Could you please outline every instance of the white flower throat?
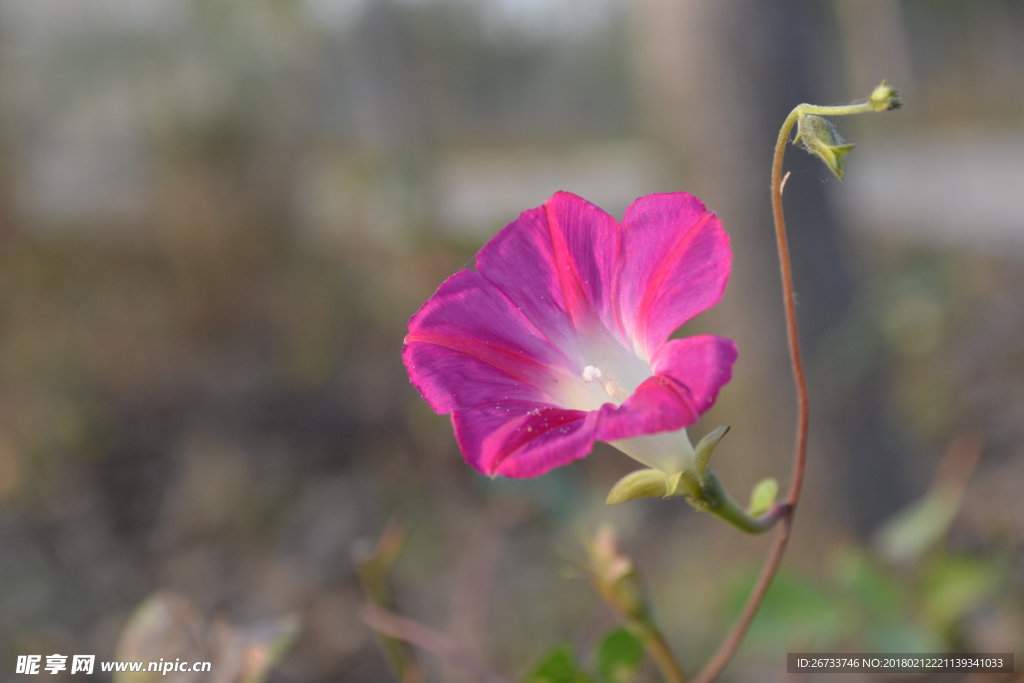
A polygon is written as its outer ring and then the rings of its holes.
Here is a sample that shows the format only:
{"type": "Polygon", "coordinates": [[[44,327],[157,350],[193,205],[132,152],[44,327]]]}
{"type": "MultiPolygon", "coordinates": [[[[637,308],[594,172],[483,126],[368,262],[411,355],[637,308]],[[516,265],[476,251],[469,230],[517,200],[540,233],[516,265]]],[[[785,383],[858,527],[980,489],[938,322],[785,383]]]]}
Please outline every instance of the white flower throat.
{"type": "MultiPolygon", "coordinates": [[[[609,335],[595,334],[582,341],[580,352],[585,364],[576,376],[576,381],[561,384],[563,407],[581,410],[597,410],[610,400],[619,405],[625,402],[641,383],[653,375],[649,362],[617,343],[609,335]]],[[[611,442],[613,446],[643,464],[671,475],[684,470],[693,470],[695,466],[695,453],[684,428],[676,431],[645,435],[611,442]]]]}
{"type": "Polygon", "coordinates": [[[622,404],[630,397],[637,387],[653,374],[648,361],[638,356],[619,342],[604,328],[596,327],[578,337],[573,344],[566,346],[567,365],[562,372],[568,371],[549,385],[549,393],[559,406],[569,409],[587,411],[599,410],[606,403],[622,404]]]}
{"type": "MultiPolygon", "coordinates": [[[[674,432],[665,432],[610,442],[616,448],[648,467],[660,470],[670,476],[678,472],[695,468],[695,453],[684,428],[674,432]]],[[[606,374],[598,366],[586,365],[581,374],[583,382],[589,385],[599,384],[614,401],[620,404],[629,398],[629,394],[621,387],[614,377],[606,374]]]]}
{"type": "Polygon", "coordinates": [[[592,365],[587,365],[582,372],[582,378],[585,383],[591,383],[596,381],[604,388],[608,395],[620,403],[624,402],[630,396],[621,387],[613,376],[608,376],[602,380],[603,374],[600,368],[592,365]]]}

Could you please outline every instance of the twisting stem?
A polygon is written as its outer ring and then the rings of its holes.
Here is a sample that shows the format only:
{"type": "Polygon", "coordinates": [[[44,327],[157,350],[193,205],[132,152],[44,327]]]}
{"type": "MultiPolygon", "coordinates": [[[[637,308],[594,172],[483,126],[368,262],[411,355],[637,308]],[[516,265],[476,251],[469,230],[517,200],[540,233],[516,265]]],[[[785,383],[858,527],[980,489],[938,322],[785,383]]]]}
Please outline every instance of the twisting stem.
{"type": "Polygon", "coordinates": [[[797,414],[794,461],[785,513],[758,579],[734,626],[706,667],[694,678],[693,683],[710,683],[721,673],[739,646],[765,595],[783,558],[789,539],[793,517],[800,494],[805,471],[809,413],[809,403],[800,343],[789,250],[782,201],[782,168],[786,146],[793,128],[801,116],[808,114],[827,116],[848,115],[881,110],[870,101],[840,106],[798,105],[784,121],[776,143],[771,176],[771,194],[774,223],[779,259],[790,357],[796,390],[797,414]]]}
{"type": "MultiPolygon", "coordinates": [[[[786,523],[776,542],[780,547],[780,560],[788,538],[787,528],[791,522],[800,495],[805,467],[809,416],[809,403],[800,343],[790,258],[782,200],[782,168],[786,145],[792,128],[803,113],[828,114],[852,114],[871,110],[869,104],[841,107],[815,107],[811,105],[801,105],[795,108],[784,122],[777,140],[774,154],[771,179],[771,189],[773,216],[778,249],[790,356],[795,385],[798,412],[795,441],[794,462],[787,502],[790,508],[786,523]]],[[[763,592],[752,609],[751,618],[762,596],[763,592]]],[[[774,574],[774,567],[768,577],[765,588],[774,574]]]]}
{"type": "Polygon", "coordinates": [[[747,534],[760,534],[768,531],[788,515],[790,507],[787,503],[772,505],[768,511],[756,516],[739,506],[725,490],[717,476],[710,469],[705,472],[704,483],[700,491],[700,497],[691,497],[691,503],[698,509],[713,514],[747,534]]]}

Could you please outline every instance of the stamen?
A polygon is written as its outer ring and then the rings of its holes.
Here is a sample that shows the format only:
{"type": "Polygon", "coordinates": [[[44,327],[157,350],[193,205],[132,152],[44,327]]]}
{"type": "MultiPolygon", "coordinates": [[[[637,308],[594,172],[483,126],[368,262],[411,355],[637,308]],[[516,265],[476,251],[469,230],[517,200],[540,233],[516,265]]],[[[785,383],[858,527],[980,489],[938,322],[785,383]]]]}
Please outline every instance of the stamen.
{"type": "Polygon", "coordinates": [[[603,375],[600,369],[591,365],[589,365],[584,368],[582,375],[583,381],[588,383],[593,382],[594,378],[599,378],[603,375]]]}
{"type": "Polygon", "coordinates": [[[623,402],[630,396],[624,391],[613,377],[609,376],[606,382],[603,383],[603,387],[610,396],[618,401],[623,402]]]}

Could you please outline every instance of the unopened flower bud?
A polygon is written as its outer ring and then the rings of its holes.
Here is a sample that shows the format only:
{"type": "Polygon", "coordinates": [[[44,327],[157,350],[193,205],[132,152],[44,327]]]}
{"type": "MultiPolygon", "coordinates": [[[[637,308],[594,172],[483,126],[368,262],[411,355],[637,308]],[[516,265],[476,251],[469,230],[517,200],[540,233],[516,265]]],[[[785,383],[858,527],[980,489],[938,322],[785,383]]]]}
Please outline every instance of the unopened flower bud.
{"type": "Polygon", "coordinates": [[[889,86],[886,80],[883,80],[880,85],[876,87],[869,97],[869,102],[873,110],[878,112],[902,108],[902,103],[899,90],[889,86]]]}
{"type": "Polygon", "coordinates": [[[799,118],[797,126],[797,135],[794,139],[794,144],[799,143],[810,153],[821,158],[841,181],[845,171],[845,162],[844,157],[854,148],[854,144],[846,144],[830,121],[823,117],[811,114],[805,114],[799,118]]]}

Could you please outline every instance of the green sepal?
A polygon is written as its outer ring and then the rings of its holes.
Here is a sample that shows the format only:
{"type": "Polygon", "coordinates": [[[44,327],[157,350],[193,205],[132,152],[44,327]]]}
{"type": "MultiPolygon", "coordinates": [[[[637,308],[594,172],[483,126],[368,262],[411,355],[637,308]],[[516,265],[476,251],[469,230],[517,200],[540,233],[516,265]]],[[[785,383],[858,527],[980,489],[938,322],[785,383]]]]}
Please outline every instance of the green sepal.
{"type": "Polygon", "coordinates": [[[800,117],[797,124],[797,134],[794,140],[794,144],[801,144],[805,150],[823,160],[833,173],[841,180],[845,172],[845,157],[855,146],[851,144],[846,144],[832,123],[824,117],[812,114],[805,114],[800,117]]]}
{"type": "Polygon", "coordinates": [[[677,472],[666,479],[666,492],[664,497],[668,498],[678,494],[678,490],[681,482],[684,476],[684,472],[677,472]]]}
{"type": "Polygon", "coordinates": [[[606,500],[606,505],[613,505],[643,498],[656,497],[666,497],[670,495],[670,484],[672,493],[678,484],[678,477],[671,482],[668,476],[662,471],[653,469],[643,469],[629,473],[615,484],[609,493],[606,500]]]}
{"type": "Polygon", "coordinates": [[[886,559],[895,563],[903,563],[916,560],[926,552],[941,542],[959,511],[961,500],[957,493],[944,488],[937,488],[896,513],[884,522],[876,533],[874,539],[875,549],[886,559]]]}
{"type": "Polygon", "coordinates": [[[704,485],[694,472],[685,471],[678,474],[678,482],[677,489],[670,495],[681,495],[689,497],[691,500],[703,497],[704,493],[704,485]]]}
{"type": "Polygon", "coordinates": [[[700,480],[703,481],[709,460],[713,452],[722,438],[727,434],[731,427],[727,426],[722,426],[705,435],[697,445],[695,449],[695,458],[697,474],[700,480]]]}
{"type": "Polygon", "coordinates": [[[775,502],[779,489],[778,482],[773,478],[767,478],[762,480],[753,488],[748,509],[748,514],[754,517],[759,516],[769,511],[775,502]]]}

